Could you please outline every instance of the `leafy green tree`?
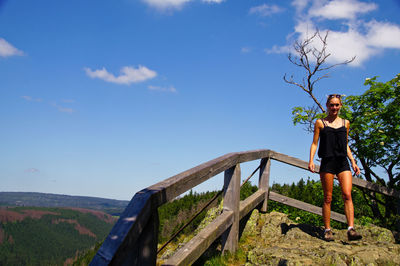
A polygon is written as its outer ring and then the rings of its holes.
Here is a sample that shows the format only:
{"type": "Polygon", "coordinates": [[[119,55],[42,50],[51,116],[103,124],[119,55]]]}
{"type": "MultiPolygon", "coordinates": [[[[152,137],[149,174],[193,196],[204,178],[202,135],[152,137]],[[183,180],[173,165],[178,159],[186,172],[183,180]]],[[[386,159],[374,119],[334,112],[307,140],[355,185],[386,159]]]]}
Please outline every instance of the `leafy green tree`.
{"type": "MultiPolygon", "coordinates": [[[[399,163],[400,159],[400,131],[399,74],[389,82],[377,82],[376,77],[365,80],[365,85],[370,87],[364,94],[357,96],[349,96],[343,100],[342,116],[351,121],[351,128],[349,138],[349,144],[356,157],[360,162],[363,169],[362,174],[367,181],[374,182],[391,189],[400,189],[399,163]]],[[[302,81],[295,81],[292,75],[289,79],[285,73],[284,78],[285,82],[299,87],[310,96],[314,105],[306,107],[297,106],[292,109],[292,117],[293,123],[303,125],[308,132],[312,132],[314,123],[316,119],[325,117],[325,110],[321,101],[317,100],[315,92],[315,84],[322,79],[329,77],[327,71],[338,65],[351,63],[355,58],[333,65],[327,65],[326,61],[330,54],[326,51],[328,31],[323,37],[317,30],[316,33],[302,42],[296,41],[294,45],[295,55],[289,54],[287,59],[295,65],[306,71],[302,81]]],[[[393,228],[396,223],[400,226],[400,220],[397,214],[396,201],[392,198],[364,190],[364,198],[366,203],[371,209],[375,218],[380,220],[381,225],[393,228]]]]}
{"type": "Polygon", "coordinates": [[[240,191],[240,200],[244,200],[245,199],[251,195],[258,190],[258,187],[254,185],[252,185],[250,181],[248,181],[241,186],[240,191]]]}
{"type": "MultiPolygon", "coordinates": [[[[349,144],[359,160],[363,168],[363,175],[367,181],[377,183],[390,189],[400,190],[400,74],[387,82],[381,82],[377,81],[377,77],[367,78],[364,85],[370,87],[362,95],[354,96],[348,96],[344,101],[345,106],[343,116],[351,122],[350,140],[349,144]]],[[[378,195],[373,192],[366,192],[367,203],[371,208],[375,217],[379,218],[385,225],[393,226],[396,221],[397,210],[396,205],[397,201],[393,197],[378,195]],[[384,209],[380,208],[379,204],[385,207],[384,209]]]]}

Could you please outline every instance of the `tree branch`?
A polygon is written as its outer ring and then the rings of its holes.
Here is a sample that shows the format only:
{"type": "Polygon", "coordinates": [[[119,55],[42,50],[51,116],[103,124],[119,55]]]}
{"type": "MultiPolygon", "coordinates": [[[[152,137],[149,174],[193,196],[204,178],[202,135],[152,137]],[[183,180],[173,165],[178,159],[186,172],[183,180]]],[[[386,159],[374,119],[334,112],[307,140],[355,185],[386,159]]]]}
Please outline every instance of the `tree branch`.
{"type": "Polygon", "coordinates": [[[370,172],[381,185],[386,186],[386,181],[385,183],[384,179],[380,178],[375,172],[370,169],[369,170],[370,172]]]}
{"type": "Polygon", "coordinates": [[[329,78],[329,73],[326,73],[321,76],[317,76],[317,73],[328,70],[340,65],[348,64],[354,61],[355,57],[352,58],[339,63],[325,66],[326,60],[331,54],[327,52],[327,39],[329,34],[328,30],[323,36],[317,29],[312,36],[301,41],[297,40],[293,43],[293,48],[297,55],[297,57],[291,53],[288,54],[289,61],[296,66],[303,68],[307,72],[306,77],[303,78],[302,84],[294,80],[292,75],[290,79],[288,79],[286,73],[283,78],[286,83],[298,86],[309,95],[322,112],[326,112],[322,103],[318,101],[314,94],[314,87],[317,82],[325,78],[329,78]],[[312,42],[317,38],[322,44],[322,48],[318,49],[314,46],[312,46],[312,42]]]}

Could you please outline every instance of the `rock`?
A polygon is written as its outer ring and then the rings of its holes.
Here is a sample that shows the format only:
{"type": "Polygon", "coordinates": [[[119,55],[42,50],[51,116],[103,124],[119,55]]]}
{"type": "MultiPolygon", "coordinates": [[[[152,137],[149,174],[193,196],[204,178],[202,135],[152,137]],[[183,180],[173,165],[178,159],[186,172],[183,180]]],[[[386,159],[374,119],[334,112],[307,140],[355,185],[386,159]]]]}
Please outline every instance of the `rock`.
{"type": "Polygon", "coordinates": [[[340,254],[334,254],[334,256],[332,258],[332,262],[331,264],[338,266],[347,266],[347,265],[343,259],[338,255],[340,254]]]}
{"type": "MultiPolygon", "coordinates": [[[[243,231],[242,237],[239,243],[239,247],[245,254],[246,261],[241,264],[248,265],[348,265],[400,265],[400,245],[396,244],[392,232],[386,229],[375,226],[359,226],[355,229],[362,234],[363,239],[358,241],[347,241],[347,230],[341,230],[333,229],[335,241],[327,242],[322,239],[322,228],[315,226],[299,223],[292,221],[283,213],[273,212],[265,214],[260,213],[254,209],[243,231]]],[[[206,226],[222,212],[222,204],[217,208],[213,208],[208,211],[205,219],[195,233],[206,226]]],[[[174,246],[177,248],[188,241],[188,237],[179,239],[180,243],[174,246]]],[[[164,259],[172,254],[172,250],[167,250],[161,259],[164,259]]]]}
{"type": "Polygon", "coordinates": [[[213,221],[216,217],[222,213],[223,206],[223,202],[222,200],[218,206],[219,207],[215,207],[208,210],[206,215],[205,217],[195,231],[194,234],[195,235],[203,229],[213,221]]]}
{"type": "Polygon", "coordinates": [[[285,238],[285,241],[290,241],[296,239],[302,239],[300,240],[309,239],[313,237],[311,236],[297,227],[295,227],[293,228],[287,232],[284,238],[285,238]]]}
{"type": "Polygon", "coordinates": [[[365,229],[361,230],[365,233],[364,234],[371,238],[372,242],[374,240],[379,242],[390,243],[395,243],[395,239],[391,231],[387,229],[372,225],[365,227],[365,229]]]}
{"type": "Polygon", "coordinates": [[[243,231],[242,235],[243,237],[252,235],[256,235],[257,231],[256,232],[257,223],[259,216],[259,212],[256,208],[252,213],[246,224],[245,228],[243,231]]]}
{"type": "Polygon", "coordinates": [[[369,250],[365,250],[357,253],[357,257],[361,260],[363,264],[374,264],[374,263],[378,258],[379,260],[379,254],[376,253],[376,251],[369,250]]]}
{"type": "Polygon", "coordinates": [[[240,245],[245,243],[248,246],[238,247],[247,250],[247,261],[245,265],[400,265],[400,245],[396,244],[393,235],[389,230],[375,226],[359,227],[355,229],[363,235],[363,240],[349,242],[347,239],[347,230],[337,230],[333,229],[335,241],[331,242],[325,242],[321,237],[322,229],[318,227],[304,224],[299,224],[290,220],[285,214],[274,212],[264,214],[254,211],[250,217],[251,222],[246,225],[243,236],[261,236],[248,239],[253,239],[254,243],[248,242],[251,240],[241,241],[240,245]]]}

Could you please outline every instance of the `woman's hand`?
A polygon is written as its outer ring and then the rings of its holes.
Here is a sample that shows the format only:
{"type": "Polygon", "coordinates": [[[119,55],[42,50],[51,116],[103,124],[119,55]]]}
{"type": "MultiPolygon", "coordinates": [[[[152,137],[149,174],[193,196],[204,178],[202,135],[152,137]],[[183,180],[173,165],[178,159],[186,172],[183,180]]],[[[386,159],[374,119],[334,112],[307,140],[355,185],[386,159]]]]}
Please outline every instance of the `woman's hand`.
{"type": "Polygon", "coordinates": [[[360,173],[360,169],[357,165],[355,161],[352,161],[352,167],[355,174],[357,177],[360,173]]]}
{"type": "Polygon", "coordinates": [[[315,166],[313,161],[310,161],[308,167],[308,168],[313,174],[315,171],[315,166]]]}

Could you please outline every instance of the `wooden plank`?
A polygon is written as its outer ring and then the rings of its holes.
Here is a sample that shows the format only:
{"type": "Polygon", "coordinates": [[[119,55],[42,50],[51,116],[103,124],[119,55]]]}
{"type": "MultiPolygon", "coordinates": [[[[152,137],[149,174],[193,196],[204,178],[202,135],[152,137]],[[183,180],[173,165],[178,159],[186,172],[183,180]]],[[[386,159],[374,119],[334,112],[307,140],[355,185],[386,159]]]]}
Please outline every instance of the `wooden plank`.
{"type": "Polygon", "coordinates": [[[172,200],[183,193],[214,176],[236,165],[236,164],[263,158],[268,157],[271,152],[270,150],[263,149],[261,150],[257,150],[242,152],[231,153],[224,155],[195,167],[176,175],[149,187],[150,190],[158,191],[157,196],[158,205],[161,205],[172,200]]]}
{"type": "Polygon", "coordinates": [[[227,230],[229,226],[233,223],[234,215],[232,211],[225,211],[220,215],[211,223],[202,230],[194,237],[187,243],[182,247],[171,257],[161,265],[189,265],[196,261],[207,249],[223,232],[227,230]]]}
{"type": "Polygon", "coordinates": [[[352,183],[355,185],[359,187],[366,188],[373,191],[377,192],[400,199],[400,191],[399,191],[382,186],[378,184],[369,182],[365,180],[359,178],[353,177],[352,183]]]}
{"type": "MultiPolygon", "coordinates": [[[[359,187],[367,188],[368,189],[374,191],[390,196],[395,197],[400,199],[400,191],[393,189],[388,188],[375,183],[372,183],[362,179],[355,177],[353,177],[353,184],[359,187]]],[[[290,164],[290,165],[298,167],[302,169],[308,170],[308,162],[283,154],[275,152],[276,151],[271,151],[271,158],[284,163],[290,164]]],[[[319,170],[320,166],[319,165],[315,165],[315,172],[319,174],[319,170]]]]}
{"type": "Polygon", "coordinates": [[[135,194],[122,215],[112,229],[104,242],[90,264],[91,265],[109,265],[115,256],[128,259],[131,258],[130,253],[141,234],[151,216],[153,210],[151,206],[152,197],[155,192],[145,189],[135,194]]]}
{"type": "Polygon", "coordinates": [[[237,250],[238,246],[239,234],[239,219],[240,187],[240,183],[241,175],[240,164],[237,165],[225,171],[224,179],[223,208],[224,211],[228,210],[233,212],[233,222],[231,226],[223,233],[222,238],[222,253],[229,252],[233,253],[237,250]]]}
{"type": "Polygon", "coordinates": [[[157,257],[158,233],[159,225],[159,221],[158,210],[152,206],[151,215],[149,219],[138,240],[136,245],[131,245],[136,248],[132,251],[138,254],[133,256],[133,260],[127,261],[126,257],[120,256],[116,256],[113,260],[113,265],[128,265],[156,265],[157,257]]]}
{"type": "Polygon", "coordinates": [[[167,202],[172,200],[183,193],[214,176],[228,169],[237,164],[237,160],[238,156],[237,153],[230,153],[207,162],[188,170],[167,179],[152,186],[148,187],[148,189],[158,191],[157,195],[158,199],[157,199],[159,206],[167,202]]]}
{"type": "MultiPolygon", "coordinates": [[[[308,170],[308,162],[301,160],[297,158],[293,157],[283,154],[273,151],[271,151],[271,158],[278,161],[297,167],[306,170],[308,170]]],[[[315,167],[315,172],[318,173],[319,173],[319,165],[316,164],[315,167]]]]}
{"type": "Polygon", "coordinates": [[[265,199],[262,206],[261,207],[261,212],[266,212],[267,210],[269,185],[270,169],[271,163],[271,159],[269,158],[263,158],[261,161],[260,166],[261,164],[259,175],[259,189],[265,191],[265,199]]]}
{"type": "MultiPolygon", "coordinates": [[[[297,200],[284,196],[270,190],[269,195],[269,199],[278,202],[282,203],[286,205],[290,206],[303,210],[322,216],[322,208],[297,200]]],[[[347,221],[345,215],[339,213],[333,212],[331,212],[331,219],[341,222],[346,223],[347,221]]]]}
{"type": "Polygon", "coordinates": [[[271,151],[272,150],[260,149],[258,150],[246,151],[237,153],[239,158],[238,159],[238,163],[242,163],[256,160],[270,157],[271,151]]]}
{"type": "Polygon", "coordinates": [[[266,194],[264,190],[258,189],[260,190],[258,190],[243,201],[240,202],[240,219],[241,219],[246,216],[246,215],[257,207],[260,203],[264,201],[266,194]]]}

